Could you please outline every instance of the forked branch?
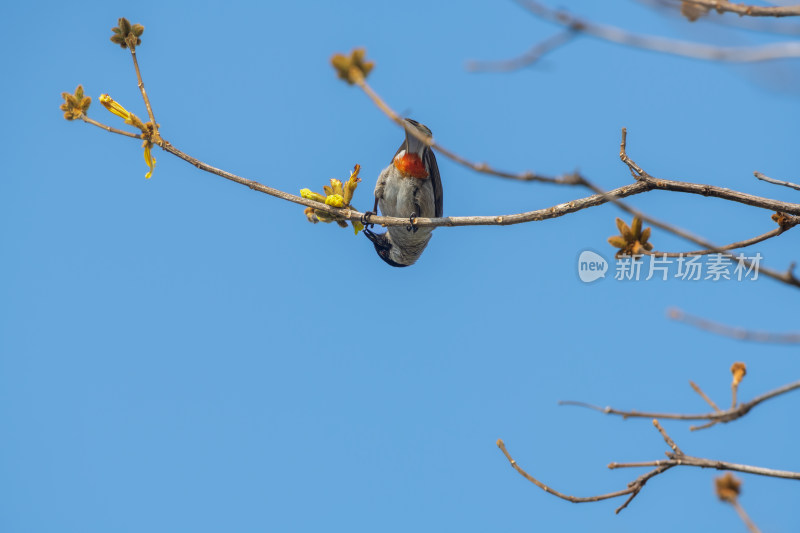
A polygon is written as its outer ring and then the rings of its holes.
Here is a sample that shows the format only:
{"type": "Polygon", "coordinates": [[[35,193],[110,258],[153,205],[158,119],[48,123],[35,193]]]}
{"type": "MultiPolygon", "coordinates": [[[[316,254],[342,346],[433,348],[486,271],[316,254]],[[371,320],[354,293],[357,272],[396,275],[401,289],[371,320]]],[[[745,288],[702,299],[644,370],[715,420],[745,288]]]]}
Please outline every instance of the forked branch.
{"type": "Polygon", "coordinates": [[[594,410],[606,414],[620,416],[624,419],[631,418],[650,418],[692,421],[706,420],[712,423],[702,426],[694,427],[690,429],[701,429],[717,423],[727,423],[739,419],[751,411],[756,406],[768,400],[800,388],[800,379],[761,395],[748,402],[743,403],[725,410],[715,410],[711,412],[694,414],[651,412],[632,410],[623,410],[610,407],[603,407],[579,401],[560,401],[558,405],[578,406],[594,410]]]}
{"type": "Polygon", "coordinates": [[[666,452],[668,459],[644,462],[622,463],[612,463],[608,464],[608,469],[639,467],[655,467],[627,484],[627,488],[612,492],[586,497],[579,497],[565,494],[554,489],[534,477],[521,467],[508,451],[503,441],[499,439],[496,444],[512,466],[520,475],[546,492],[565,500],[575,503],[583,503],[600,501],[628,495],[625,502],[615,510],[616,514],[624,509],[639,493],[649,480],[676,466],[688,466],[740,472],[757,475],[800,481],[800,472],[787,471],[690,456],[685,454],[675,443],[655,418],[653,424],[659,432],[671,451],[666,452]]]}

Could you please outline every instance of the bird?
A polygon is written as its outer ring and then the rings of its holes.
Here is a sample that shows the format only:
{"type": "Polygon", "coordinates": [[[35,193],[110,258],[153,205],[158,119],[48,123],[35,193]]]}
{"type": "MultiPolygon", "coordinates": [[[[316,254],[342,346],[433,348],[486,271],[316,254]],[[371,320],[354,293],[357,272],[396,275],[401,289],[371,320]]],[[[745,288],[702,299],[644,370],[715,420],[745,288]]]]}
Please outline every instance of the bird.
{"type": "Polygon", "coordinates": [[[431,138],[433,134],[428,127],[414,120],[405,118],[406,137],[389,164],[380,174],[375,189],[375,203],[372,211],[364,213],[367,224],[370,216],[377,214],[378,206],[383,216],[409,218],[409,226],[390,226],[385,233],[377,234],[367,228],[363,232],[372,242],[379,257],[392,267],[406,267],[415,263],[423,252],[431,238],[434,227],[416,227],[412,221],[418,217],[430,218],[443,216],[443,191],[438,167],[433,150],[410,132],[411,127],[426,137],[431,138]]]}

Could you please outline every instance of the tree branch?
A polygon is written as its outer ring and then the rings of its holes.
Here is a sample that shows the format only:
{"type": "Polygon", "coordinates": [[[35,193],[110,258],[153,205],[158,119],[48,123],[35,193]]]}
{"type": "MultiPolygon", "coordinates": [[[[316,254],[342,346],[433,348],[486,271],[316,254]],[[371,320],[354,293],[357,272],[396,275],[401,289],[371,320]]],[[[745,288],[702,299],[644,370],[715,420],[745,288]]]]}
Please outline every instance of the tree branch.
{"type": "Polygon", "coordinates": [[[473,72],[507,72],[516,70],[533,64],[550,52],[565,45],[574,40],[578,33],[570,28],[536,44],[525,53],[519,57],[507,60],[495,61],[469,61],[466,66],[466,69],[473,72]]]}
{"type": "Polygon", "coordinates": [[[608,469],[635,467],[655,467],[654,469],[640,476],[628,484],[627,489],[586,497],[578,497],[565,494],[553,489],[531,475],[520,466],[507,450],[502,439],[498,439],[497,445],[511,465],[520,475],[546,492],[565,500],[575,503],[581,503],[594,502],[629,495],[628,499],[614,512],[618,513],[628,505],[640,492],[648,480],[676,466],[688,466],[733,471],[778,478],[800,480],[800,472],[785,471],[702,458],[685,455],[656,419],[652,422],[672,451],[665,453],[669,459],[645,462],[625,463],[609,463],[608,469]]]}
{"type": "MultiPolygon", "coordinates": [[[[770,391],[747,402],[726,410],[716,410],[710,413],[694,414],[642,412],[634,410],[626,411],[608,407],[604,407],[577,401],[558,401],[559,405],[579,406],[608,414],[620,416],[624,419],[631,418],[650,418],[680,420],[707,420],[715,423],[727,423],[739,419],[748,413],[751,409],[767,400],[787,393],[800,388],[800,380],[770,391]]],[[[689,428],[693,430],[703,428],[702,426],[689,428]]]]}
{"type": "Polygon", "coordinates": [[[131,53],[132,58],[138,82],[138,86],[143,98],[150,120],[153,125],[153,131],[158,132],[158,126],[155,120],[152,108],[144,86],[136,54],[135,45],[136,44],[130,43],[128,47],[131,53]]]}
{"type": "Polygon", "coordinates": [[[689,383],[693,390],[699,395],[717,412],[721,411],[719,407],[713,402],[697,384],[690,380],[689,383]]]}
{"type": "Polygon", "coordinates": [[[796,190],[800,190],[800,185],[786,181],[779,180],[771,178],[759,172],[754,172],[754,176],[758,179],[769,183],[788,187],[796,190]]]}
{"type": "Polygon", "coordinates": [[[676,308],[668,309],[667,316],[671,319],[716,334],[740,340],[768,343],[787,344],[795,344],[800,343],[800,333],[780,333],[760,331],[754,331],[730,326],[688,314],[681,310],[676,308]]]}
{"type": "Polygon", "coordinates": [[[687,3],[700,6],[722,13],[734,13],[741,16],[760,17],[777,17],[800,16],[800,5],[770,7],[741,4],[737,4],[724,0],[681,0],[687,3]]]}
{"type": "Polygon", "coordinates": [[[659,466],[653,470],[639,477],[628,484],[628,488],[613,492],[587,497],[578,497],[564,494],[546,485],[532,476],[519,466],[507,450],[502,439],[498,439],[497,445],[515,470],[526,479],[548,493],[570,502],[579,503],[595,502],[618,497],[626,495],[630,495],[627,501],[614,512],[618,513],[624,509],[643,487],[648,480],[657,475],[662,473],[676,465],[659,466]]]}
{"type": "Polygon", "coordinates": [[[725,251],[748,247],[780,235],[787,229],[779,227],[763,234],[752,238],[736,242],[713,249],[707,249],[684,252],[665,252],[653,250],[654,251],[642,251],[643,254],[662,257],[681,257],[707,255],[717,253],[720,251],[725,251]]]}
{"type": "Polygon", "coordinates": [[[734,471],[756,475],[785,479],[800,480],[800,472],[787,471],[734,463],[712,459],[695,457],[671,452],[665,452],[670,459],[656,461],[632,463],[610,463],[607,468],[612,469],[631,467],[646,467],[670,465],[675,466],[690,466],[702,468],[710,468],[721,470],[734,471]]]}
{"type": "Polygon", "coordinates": [[[140,134],[136,134],[115,128],[109,126],[101,123],[90,118],[86,114],[81,114],[81,119],[85,122],[93,125],[112,133],[118,134],[129,137],[134,138],[141,139],[144,137],[140,134]]]}
{"type": "MultiPolygon", "coordinates": [[[[767,33],[772,35],[781,34],[796,36],[800,34],[800,24],[778,20],[774,19],[770,20],[766,17],[703,17],[704,21],[710,22],[720,26],[726,26],[733,29],[740,30],[763,33],[767,33]]],[[[667,13],[675,18],[679,18],[685,21],[687,17],[679,12],[683,4],[681,0],[637,0],[637,2],[667,13]]]]}
{"type": "Polygon", "coordinates": [[[593,23],[574,16],[567,12],[553,9],[532,0],[515,0],[523,7],[539,18],[550,21],[580,33],[626,46],[702,60],[729,62],[755,62],[795,57],[800,57],[800,43],[793,41],[746,47],[722,47],[645,35],[633,34],[616,27],[593,23]]]}

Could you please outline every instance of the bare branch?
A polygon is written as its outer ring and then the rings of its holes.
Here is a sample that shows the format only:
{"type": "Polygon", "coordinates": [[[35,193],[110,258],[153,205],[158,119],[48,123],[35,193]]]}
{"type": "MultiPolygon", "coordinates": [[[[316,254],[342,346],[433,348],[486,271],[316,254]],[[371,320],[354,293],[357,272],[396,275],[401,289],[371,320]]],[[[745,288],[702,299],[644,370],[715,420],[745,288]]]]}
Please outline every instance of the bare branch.
{"type": "Polygon", "coordinates": [[[153,125],[153,130],[157,135],[158,128],[150,102],[144,86],[136,54],[136,50],[134,44],[127,47],[130,50],[138,82],[138,86],[142,95],[150,120],[153,125]]]}
{"type": "Polygon", "coordinates": [[[704,44],[630,33],[617,27],[592,23],[574,16],[567,12],[553,9],[532,0],[516,0],[519,4],[538,17],[558,24],[577,32],[626,46],[697,59],[727,62],[755,62],[794,57],[800,57],[800,42],[792,41],[745,47],[720,47],[704,44]]]}
{"type": "Polygon", "coordinates": [[[635,163],[627,154],[627,129],[622,127],[622,134],[620,158],[629,168],[634,179],[647,182],[655,189],[689,193],[720,198],[777,212],[783,212],[794,215],[800,215],[800,203],[791,203],[763,198],[721,187],[656,178],[650,175],[635,163]]]}
{"type": "Polygon", "coordinates": [[[759,172],[754,172],[754,176],[758,179],[766,182],[774,184],[788,187],[796,190],[800,190],[800,185],[786,181],[779,180],[771,178],[759,172]]]}
{"type": "Polygon", "coordinates": [[[674,441],[666,432],[660,424],[657,419],[653,419],[652,423],[659,432],[666,443],[672,450],[675,454],[679,456],[683,456],[684,454],[674,441]]]}
{"type": "Polygon", "coordinates": [[[136,134],[115,128],[109,126],[101,123],[90,118],[83,113],[80,118],[85,122],[93,125],[112,133],[118,134],[129,137],[134,138],[141,139],[144,137],[140,134],[136,134]]]}
{"type": "Polygon", "coordinates": [[[555,490],[537,479],[524,470],[508,452],[502,439],[498,439],[497,445],[511,465],[520,475],[546,492],[573,503],[583,503],[600,501],[627,495],[627,500],[614,512],[618,513],[628,505],[642,489],[648,480],[676,466],[690,466],[740,472],[771,477],[796,480],[800,480],[800,472],[785,471],[689,456],[684,454],[674,441],[666,432],[657,420],[653,420],[653,424],[672,451],[665,453],[669,459],[646,462],[624,463],[609,463],[608,469],[635,467],[654,467],[654,469],[637,478],[628,484],[626,489],[587,497],[578,497],[565,494],[555,490]]]}
{"type": "Polygon", "coordinates": [[[624,509],[637,494],[649,479],[669,469],[674,465],[659,466],[653,470],[639,477],[628,484],[628,488],[618,491],[587,497],[578,497],[564,494],[546,485],[529,474],[525,470],[520,467],[507,450],[502,439],[498,439],[497,445],[515,470],[526,479],[548,493],[570,502],[579,503],[595,502],[627,495],[631,495],[629,499],[615,511],[618,513],[624,509]]]}
{"type": "Polygon", "coordinates": [[[572,41],[578,34],[571,29],[567,29],[541,42],[536,44],[525,53],[519,57],[508,60],[496,61],[471,61],[467,63],[466,69],[475,72],[507,72],[516,70],[533,64],[546,54],[572,41]]]}
{"type": "MultiPolygon", "coordinates": [[[[649,189],[646,183],[635,183],[621,187],[603,195],[597,194],[549,207],[522,213],[506,215],[448,217],[436,218],[414,218],[415,226],[424,227],[495,225],[510,225],[556,218],[588,208],[601,205],[607,202],[609,196],[624,197],[644,192],[649,189]]],[[[278,190],[254,180],[247,179],[207,164],[179,150],[164,139],[157,143],[166,151],[190,163],[200,169],[217,175],[234,182],[247,186],[252,189],[278,198],[326,212],[346,220],[359,221],[364,213],[351,209],[341,209],[278,190]]],[[[408,226],[408,218],[377,216],[370,216],[370,222],[384,226],[408,226]]]]}
{"type": "Polygon", "coordinates": [[[690,380],[689,382],[694,391],[698,394],[717,412],[721,411],[717,405],[704,393],[700,387],[690,380]]]}
{"type": "Polygon", "coordinates": [[[712,333],[733,338],[738,340],[742,340],[766,343],[791,344],[795,344],[800,343],[800,333],[780,333],[748,330],[743,328],[739,328],[712,321],[686,313],[680,309],[672,308],[667,311],[667,315],[670,319],[687,324],[712,333]]]}
{"type": "MultiPolygon", "coordinates": [[[[735,242],[715,249],[708,249],[683,252],[665,252],[653,250],[654,251],[642,251],[643,254],[662,257],[683,257],[690,256],[707,255],[751,246],[782,234],[787,230],[784,228],[780,227],[753,238],[735,242]]],[[[792,227],[800,223],[800,218],[798,222],[792,225],[792,227]]]]}
{"type": "Polygon", "coordinates": [[[800,16],[800,5],[772,7],[737,4],[724,0],[681,0],[686,3],[693,4],[715,10],[719,13],[734,13],[741,16],[762,17],[777,17],[800,16]]]}
{"type": "MultiPolygon", "coordinates": [[[[608,414],[620,416],[624,418],[649,418],[683,420],[708,420],[714,423],[727,423],[738,419],[747,414],[751,409],[765,401],[800,388],[800,380],[770,391],[747,402],[726,410],[716,410],[710,413],[694,414],[643,412],[633,410],[627,411],[608,407],[604,407],[576,401],[558,401],[559,405],[579,406],[608,414]]],[[[690,429],[701,429],[701,427],[695,427],[690,429]]]]}
{"type": "MultiPolygon", "coordinates": [[[[713,254],[750,246],[777,236],[797,225],[800,225],[800,217],[793,217],[787,214],[781,219],[782,223],[779,227],[761,235],[721,247],[717,247],[705,240],[675,226],[659,220],[631,207],[612,196],[607,199],[624,211],[644,221],[692,242],[709,247],[703,250],[684,252],[666,252],[641,250],[641,254],[666,257],[676,257],[713,254]]],[[[625,152],[626,129],[623,128],[623,138],[621,156],[626,164],[635,166],[640,173],[647,174],[631,160],[625,152]]],[[[599,194],[605,194],[605,192],[582,176],[577,176],[581,184],[599,194]]],[[[641,179],[641,174],[633,174],[637,179],[641,179]]],[[[736,258],[729,254],[725,254],[731,258],[736,258]]]]}
{"type": "Polygon", "coordinates": [[[702,458],[681,454],[666,452],[669,459],[648,462],[626,463],[610,463],[607,468],[612,469],[631,467],[672,466],[690,466],[702,468],[710,468],[721,470],[735,471],[750,474],[785,479],[800,480],[800,472],[787,471],[721,461],[713,459],[702,458]]]}
{"type": "MultiPolygon", "coordinates": [[[[704,21],[710,22],[720,26],[726,26],[738,30],[742,30],[754,32],[767,33],[774,35],[780,34],[791,35],[800,35],[800,24],[790,22],[786,22],[775,18],[771,19],[764,17],[733,17],[715,16],[713,17],[703,17],[704,21]]],[[[677,18],[685,19],[686,17],[679,12],[682,5],[682,0],[636,0],[640,3],[667,13],[677,18]]]]}

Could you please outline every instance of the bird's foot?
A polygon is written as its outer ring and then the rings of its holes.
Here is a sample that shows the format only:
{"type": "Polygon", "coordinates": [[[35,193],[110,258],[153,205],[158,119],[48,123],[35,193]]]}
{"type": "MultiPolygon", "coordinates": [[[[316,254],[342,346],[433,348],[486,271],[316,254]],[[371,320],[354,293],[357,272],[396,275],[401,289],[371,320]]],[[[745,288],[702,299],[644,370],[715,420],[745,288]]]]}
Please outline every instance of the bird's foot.
{"type": "Polygon", "coordinates": [[[406,227],[406,230],[410,232],[416,233],[418,230],[418,228],[414,223],[415,218],[417,218],[417,214],[416,213],[412,213],[409,217],[409,223],[410,225],[406,227]]]}
{"type": "Polygon", "coordinates": [[[367,211],[362,214],[360,221],[362,225],[366,228],[370,228],[374,227],[374,224],[369,222],[370,218],[374,215],[378,214],[374,211],[367,211]]]}

